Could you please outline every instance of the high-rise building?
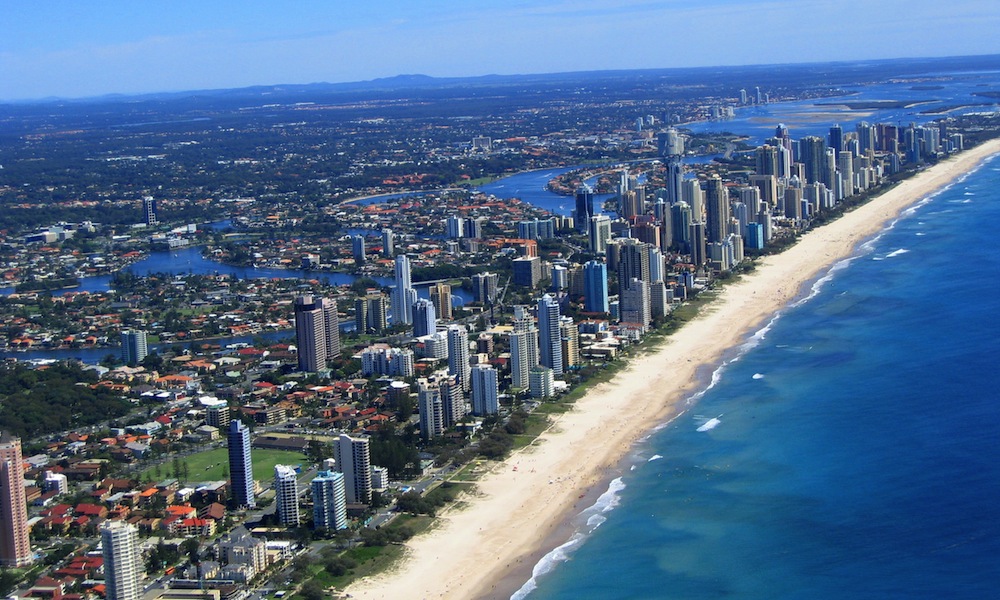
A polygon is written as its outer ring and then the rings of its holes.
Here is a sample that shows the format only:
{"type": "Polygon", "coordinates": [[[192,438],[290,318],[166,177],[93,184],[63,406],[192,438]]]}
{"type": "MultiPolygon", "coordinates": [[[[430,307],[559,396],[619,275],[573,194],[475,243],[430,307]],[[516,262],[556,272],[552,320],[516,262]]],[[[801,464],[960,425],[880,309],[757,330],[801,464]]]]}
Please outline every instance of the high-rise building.
{"type": "Polygon", "coordinates": [[[22,567],[32,563],[32,558],[27,520],[26,496],[24,483],[23,462],[20,439],[3,431],[0,435],[0,566],[9,567],[22,567]]]}
{"type": "Polygon", "coordinates": [[[455,239],[465,237],[464,219],[457,215],[450,215],[446,221],[446,234],[448,238],[455,239]]]}
{"type": "Polygon", "coordinates": [[[567,372],[581,364],[581,360],[579,348],[579,330],[571,317],[564,316],[560,318],[560,337],[562,349],[563,365],[563,371],[567,372]]]}
{"type": "Polygon", "coordinates": [[[683,163],[679,157],[671,157],[666,160],[665,166],[666,170],[665,175],[666,204],[672,205],[682,200],[683,170],[683,163]]]}
{"type": "Polygon", "coordinates": [[[511,385],[516,388],[527,389],[529,384],[529,373],[531,368],[538,365],[538,333],[531,316],[524,306],[514,306],[514,313],[513,330],[510,336],[511,360],[511,385]]]}
{"type": "Polygon", "coordinates": [[[829,147],[833,149],[836,154],[838,154],[844,149],[843,138],[843,130],[839,124],[837,124],[829,128],[829,134],[828,139],[829,147]]]}
{"type": "Polygon", "coordinates": [[[348,504],[360,503],[367,504],[371,502],[371,471],[369,439],[362,437],[353,437],[347,434],[341,434],[334,444],[334,456],[337,470],[344,474],[344,482],[346,493],[346,500],[348,504]]]}
{"type": "Polygon", "coordinates": [[[432,334],[436,329],[436,310],[434,304],[430,299],[420,298],[414,303],[413,310],[413,333],[414,337],[419,337],[432,334]]]}
{"type": "Polygon", "coordinates": [[[609,217],[605,215],[599,215],[592,218],[589,223],[589,250],[597,254],[604,254],[607,249],[608,242],[611,238],[611,222],[609,217]]]}
{"type": "Polygon", "coordinates": [[[352,243],[352,255],[357,265],[362,265],[366,263],[366,256],[365,237],[361,235],[355,235],[351,237],[352,243]]]}
{"type": "Polygon", "coordinates": [[[560,309],[558,301],[548,293],[538,300],[537,308],[539,339],[539,363],[553,370],[554,375],[561,375],[563,364],[559,327],[560,309]]]}
{"type": "Polygon", "coordinates": [[[230,493],[234,504],[238,507],[254,508],[256,505],[251,453],[251,437],[249,428],[239,420],[232,420],[229,426],[228,439],[228,451],[230,478],[230,493]]]}
{"type": "Polygon", "coordinates": [[[406,255],[398,255],[395,260],[395,286],[392,292],[391,304],[394,324],[409,324],[413,322],[412,310],[417,298],[417,291],[412,287],[410,260],[406,255]]]}
{"type": "Polygon", "coordinates": [[[279,464],[274,466],[274,487],[277,517],[280,524],[289,527],[296,527],[299,523],[298,488],[297,475],[293,467],[279,464]]]}
{"type": "Polygon", "coordinates": [[[381,231],[382,245],[382,257],[392,257],[394,253],[394,235],[392,229],[386,228],[381,231]]]}
{"type": "Polygon", "coordinates": [[[721,242],[728,234],[728,227],[730,219],[730,204],[728,192],[720,177],[714,176],[706,181],[705,196],[706,218],[706,234],[708,242],[721,242]]]}
{"type": "Polygon", "coordinates": [[[575,199],[575,206],[574,217],[577,230],[581,232],[586,232],[591,219],[594,215],[593,203],[594,195],[593,191],[588,185],[584,184],[576,190],[575,199]]]}
{"type": "Polygon", "coordinates": [[[554,374],[552,369],[540,365],[531,369],[529,373],[529,393],[532,398],[541,399],[552,396],[554,392],[554,374]]]}
{"type": "Polygon", "coordinates": [[[444,434],[446,427],[444,411],[444,399],[439,381],[421,378],[417,380],[418,396],[418,410],[421,435],[426,441],[444,434]]]}
{"type": "Polygon", "coordinates": [[[127,330],[122,332],[120,336],[121,344],[121,358],[126,364],[133,365],[140,363],[148,354],[147,337],[145,331],[139,330],[127,330]]]}
{"type": "Polygon", "coordinates": [[[145,196],[143,200],[144,219],[147,226],[152,226],[157,225],[156,202],[153,196],[145,196]]]}
{"type": "Polygon", "coordinates": [[[346,493],[343,473],[332,471],[320,471],[311,483],[311,492],[313,504],[313,524],[316,529],[339,530],[347,528],[348,524],[346,509],[346,493]]]}
{"type": "Polygon", "coordinates": [[[220,401],[216,404],[206,405],[206,424],[220,430],[228,430],[231,421],[229,405],[224,401],[220,401]]]}
{"type": "Polygon", "coordinates": [[[632,279],[639,279],[647,282],[651,281],[648,245],[631,238],[625,238],[619,246],[618,278],[620,287],[624,289],[629,286],[632,279]]]}
{"type": "Polygon", "coordinates": [[[468,391],[470,387],[470,360],[468,332],[464,325],[450,325],[447,330],[448,338],[448,350],[449,374],[455,376],[463,391],[468,391]]]}
{"type": "Polygon", "coordinates": [[[356,329],[359,333],[382,334],[388,326],[388,310],[386,297],[380,292],[376,290],[370,290],[368,294],[355,300],[355,323],[356,329]]]}
{"type": "Polygon", "coordinates": [[[516,285],[530,288],[534,288],[541,280],[542,274],[541,259],[535,255],[530,257],[521,257],[517,258],[512,261],[512,282],[516,285]]]}
{"type": "Polygon", "coordinates": [[[496,273],[485,272],[474,274],[472,278],[474,301],[486,304],[491,303],[495,300],[497,293],[497,289],[499,277],[496,273]]]}
{"type": "Polygon", "coordinates": [[[499,410],[498,395],[498,379],[496,369],[491,366],[483,364],[478,364],[472,370],[471,376],[472,382],[472,391],[471,395],[472,405],[472,413],[479,416],[497,414],[499,410]]]}
{"type": "Polygon", "coordinates": [[[451,286],[444,283],[438,283],[430,286],[429,291],[430,300],[434,305],[437,318],[444,321],[449,321],[453,318],[452,309],[452,303],[451,286]]]}
{"type": "Polygon", "coordinates": [[[650,286],[648,282],[637,278],[632,278],[627,286],[623,286],[620,296],[620,321],[628,323],[636,323],[647,327],[651,322],[651,309],[650,286]]]}
{"type": "Polygon", "coordinates": [[[298,356],[298,367],[300,371],[314,372],[324,369],[328,360],[340,355],[339,319],[335,300],[320,298],[307,294],[296,298],[294,304],[294,312],[296,331],[296,344],[298,356]]]}
{"type": "Polygon", "coordinates": [[[138,539],[138,527],[121,520],[104,521],[100,529],[107,600],[139,600],[142,596],[143,590],[140,584],[142,564],[138,539]]]}
{"type": "Polygon", "coordinates": [[[600,313],[607,313],[609,310],[608,301],[608,281],[606,264],[598,261],[589,261],[584,266],[585,296],[585,309],[587,312],[600,313]]]}

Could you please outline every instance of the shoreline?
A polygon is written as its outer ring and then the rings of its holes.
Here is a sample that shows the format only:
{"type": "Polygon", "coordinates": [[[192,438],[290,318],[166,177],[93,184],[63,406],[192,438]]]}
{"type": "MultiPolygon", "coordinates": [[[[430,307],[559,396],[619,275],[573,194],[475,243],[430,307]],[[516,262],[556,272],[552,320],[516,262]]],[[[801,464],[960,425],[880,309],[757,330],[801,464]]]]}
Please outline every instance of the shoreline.
{"type": "Polygon", "coordinates": [[[855,255],[860,245],[880,232],[908,208],[960,178],[1000,150],[1000,139],[994,139],[947,159],[908,178],[832,222],[805,233],[793,247],[758,261],[756,270],[729,284],[698,316],[648,352],[634,359],[609,382],[597,385],[575,403],[571,410],[552,419],[551,426],[532,443],[493,467],[463,504],[442,513],[439,527],[408,542],[406,559],[386,572],[355,583],[346,590],[353,598],[508,598],[528,580],[540,557],[569,540],[575,529],[574,518],[608,488],[608,482],[621,474],[636,443],[657,427],[686,410],[693,395],[705,387],[705,377],[779,312],[808,294],[808,285],[825,275],[835,263],[855,255]]]}

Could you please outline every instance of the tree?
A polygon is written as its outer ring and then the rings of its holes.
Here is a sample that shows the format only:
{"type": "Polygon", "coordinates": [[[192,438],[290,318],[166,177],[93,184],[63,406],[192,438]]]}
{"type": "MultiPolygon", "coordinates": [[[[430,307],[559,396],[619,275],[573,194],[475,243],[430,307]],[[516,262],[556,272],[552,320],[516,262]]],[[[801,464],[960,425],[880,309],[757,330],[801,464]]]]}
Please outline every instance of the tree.
{"type": "Polygon", "coordinates": [[[310,580],[304,584],[300,589],[298,594],[305,600],[323,600],[325,597],[325,591],[322,585],[318,582],[314,580],[310,580]]]}

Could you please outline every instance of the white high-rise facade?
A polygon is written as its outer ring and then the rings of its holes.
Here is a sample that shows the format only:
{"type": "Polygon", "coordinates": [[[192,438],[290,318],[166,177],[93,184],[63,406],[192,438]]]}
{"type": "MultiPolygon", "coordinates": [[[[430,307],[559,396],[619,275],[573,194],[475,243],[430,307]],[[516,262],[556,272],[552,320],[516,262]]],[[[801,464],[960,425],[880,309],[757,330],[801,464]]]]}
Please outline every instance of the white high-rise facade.
{"type": "Polygon", "coordinates": [[[537,307],[539,342],[539,363],[553,370],[553,375],[561,375],[563,366],[560,332],[559,330],[560,310],[558,302],[553,296],[546,294],[539,299],[537,307]]]}
{"type": "Polygon", "coordinates": [[[121,520],[110,520],[103,523],[100,530],[104,565],[107,600],[140,600],[143,591],[140,582],[142,571],[142,563],[138,541],[138,528],[121,520]]]}
{"type": "Polygon", "coordinates": [[[413,305],[417,299],[417,291],[412,287],[410,261],[406,255],[400,255],[395,258],[395,286],[392,291],[391,304],[394,324],[411,324],[413,320],[413,305]]]}
{"type": "Polygon", "coordinates": [[[464,393],[470,389],[470,358],[468,334],[466,327],[461,325],[449,325],[448,330],[448,348],[449,374],[454,375],[464,393]]]}
{"type": "Polygon", "coordinates": [[[315,529],[324,529],[333,530],[346,529],[348,525],[346,509],[346,494],[343,473],[332,471],[320,471],[311,483],[311,490],[313,505],[313,521],[315,529]]]}
{"type": "Polygon", "coordinates": [[[347,504],[362,503],[367,504],[371,502],[371,492],[370,451],[368,438],[354,437],[347,434],[342,434],[334,443],[334,456],[337,470],[344,474],[344,480],[347,504]]]}
{"type": "Polygon", "coordinates": [[[472,387],[472,413],[479,416],[497,414],[499,410],[498,393],[498,379],[496,369],[489,365],[479,364],[472,369],[471,379],[472,387]]]}
{"type": "Polygon", "coordinates": [[[274,467],[274,488],[278,522],[282,525],[289,527],[296,527],[299,523],[298,490],[297,475],[293,467],[279,464],[274,467]]]}

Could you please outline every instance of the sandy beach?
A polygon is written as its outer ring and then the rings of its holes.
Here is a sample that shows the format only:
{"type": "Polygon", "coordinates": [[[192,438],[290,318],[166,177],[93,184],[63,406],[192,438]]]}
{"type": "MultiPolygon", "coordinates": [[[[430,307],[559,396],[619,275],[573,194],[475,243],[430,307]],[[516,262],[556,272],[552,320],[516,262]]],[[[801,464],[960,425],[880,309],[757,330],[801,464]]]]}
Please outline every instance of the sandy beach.
{"type": "Polygon", "coordinates": [[[907,208],[974,168],[985,158],[1000,151],[1000,140],[992,140],[920,172],[834,222],[807,233],[791,249],[758,262],[755,272],[728,286],[708,308],[655,349],[635,359],[610,382],[594,388],[567,413],[555,418],[551,427],[530,446],[512,455],[479,481],[474,495],[464,497],[463,507],[444,513],[437,528],[408,542],[407,560],[380,576],[358,582],[346,591],[354,598],[370,599],[429,598],[506,598],[528,579],[538,556],[567,540],[569,519],[592,501],[592,495],[602,492],[638,439],[685,408],[685,402],[697,389],[699,377],[719,364],[726,352],[735,347],[804,291],[804,286],[822,276],[834,263],[853,254],[860,243],[873,236],[907,208]]]}

